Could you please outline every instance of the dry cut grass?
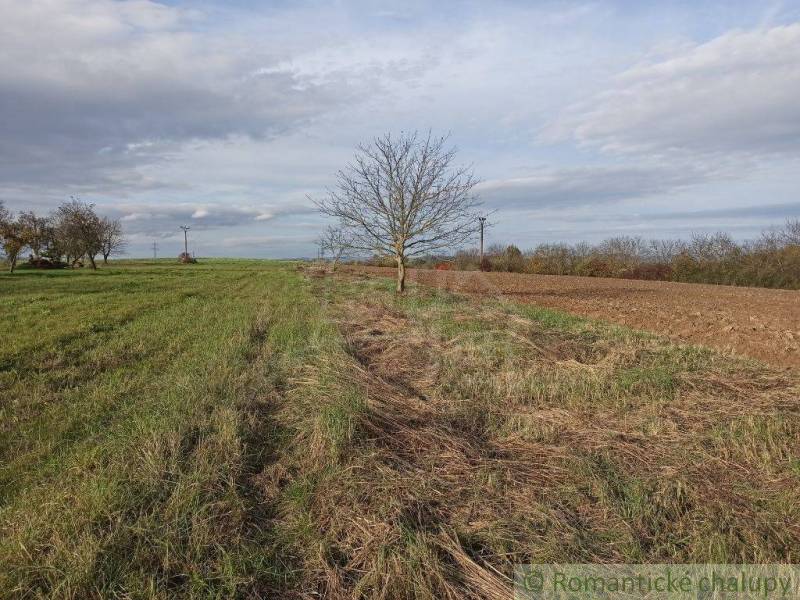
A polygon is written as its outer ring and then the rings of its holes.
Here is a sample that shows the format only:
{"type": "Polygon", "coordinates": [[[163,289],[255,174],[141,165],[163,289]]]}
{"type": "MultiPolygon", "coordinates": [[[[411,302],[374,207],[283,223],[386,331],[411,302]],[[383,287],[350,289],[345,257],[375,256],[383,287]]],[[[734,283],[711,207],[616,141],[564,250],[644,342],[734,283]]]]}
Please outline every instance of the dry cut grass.
{"type": "Polygon", "coordinates": [[[507,598],[514,562],[793,562],[800,546],[800,511],[794,499],[800,476],[800,389],[794,376],[752,363],[737,362],[694,347],[678,347],[655,337],[593,323],[552,311],[495,302],[474,302],[415,287],[405,298],[394,298],[380,281],[316,282],[347,344],[318,363],[307,365],[293,386],[277,418],[296,433],[287,455],[263,473],[266,488],[284,490],[278,519],[305,575],[296,592],[301,596],[400,598],[507,598]]]}

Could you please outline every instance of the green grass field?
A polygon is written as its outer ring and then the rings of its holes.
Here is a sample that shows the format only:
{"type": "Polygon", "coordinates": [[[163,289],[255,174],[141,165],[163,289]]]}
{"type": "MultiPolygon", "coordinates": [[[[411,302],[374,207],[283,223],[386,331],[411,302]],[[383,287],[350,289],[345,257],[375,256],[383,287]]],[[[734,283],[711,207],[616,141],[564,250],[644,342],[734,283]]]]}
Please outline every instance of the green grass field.
{"type": "Polygon", "coordinates": [[[413,286],[403,298],[394,296],[389,281],[346,276],[309,277],[292,263],[219,260],[186,265],[126,261],[96,271],[25,271],[0,276],[0,594],[10,598],[226,598],[230,597],[507,598],[512,564],[535,562],[800,562],[800,385],[796,375],[557,312],[490,299],[478,301],[413,286]]]}

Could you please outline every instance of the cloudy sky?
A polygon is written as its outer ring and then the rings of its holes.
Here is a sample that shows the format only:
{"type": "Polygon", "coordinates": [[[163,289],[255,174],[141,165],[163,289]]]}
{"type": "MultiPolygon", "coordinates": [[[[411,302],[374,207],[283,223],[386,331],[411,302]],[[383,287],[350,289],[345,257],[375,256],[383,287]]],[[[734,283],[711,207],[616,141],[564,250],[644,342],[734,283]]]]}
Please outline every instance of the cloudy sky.
{"type": "Polygon", "coordinates": [[[745,239],[800,212],[800,1],[433,2],[294,2],[99,0],[0,0],[0,197],[10,208],[46,212],[73,194],[96,204],[102,213],[121,219],[131,242],[130,255],[146,255],[155,239],[164,255],[176,255],[183,241],[178,225],[189,224],[194,252],[206,256],[312,256],[314,240],[323,223],[306,197],[320,195],[359,142],[387,132],[430,129],[450,135],[463,163],[472,164],[481,182],[478,191],[487,208],[497,210],[490,240],[530,247],[544,241],[593,241],[614,233],[670,238],[719,228],[745,239]]]}

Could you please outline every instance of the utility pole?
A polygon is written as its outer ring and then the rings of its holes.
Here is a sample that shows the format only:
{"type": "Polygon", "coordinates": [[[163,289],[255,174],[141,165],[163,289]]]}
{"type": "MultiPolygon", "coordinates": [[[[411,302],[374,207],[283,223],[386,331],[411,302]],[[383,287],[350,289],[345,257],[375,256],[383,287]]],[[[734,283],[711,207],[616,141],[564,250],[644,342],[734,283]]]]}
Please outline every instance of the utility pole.
{"type": "Polygon", "coordinates": [[[478,218],[480,225],[480,248],[479,269],[481,270],[483,269],[484,253],[484,228],[487,217],[482,216],[478,218]]]}
{"type": "Polygon", "coordinates": [[[158,246],[156,241],[153,241],[152,247],[153,251],[153,256],[154,260],[157,260],[157,256],[158,246]]]}
{"type": "Polygon", "coordinates": [[[179,227],[182,229],[184,233],[185,243],[185,248],[184,255],[188,257],[188,240],[187,233],[191,228],[188,226],[183,225],[179,227]]]}

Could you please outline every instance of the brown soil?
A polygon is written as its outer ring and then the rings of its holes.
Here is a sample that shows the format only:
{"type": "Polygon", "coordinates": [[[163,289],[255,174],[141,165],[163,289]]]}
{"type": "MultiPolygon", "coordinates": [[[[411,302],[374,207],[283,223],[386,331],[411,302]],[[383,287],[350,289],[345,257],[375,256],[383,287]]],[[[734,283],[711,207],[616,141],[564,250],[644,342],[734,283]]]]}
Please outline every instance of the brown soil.
{"type": "MultiPolygon", "coordinates": [[[[680,341],[705,345],[730,353],[741,355],[786,367],[800,367],[800,291],[694,284],[564,276],[422,270],[411,269],[408,279],[427,285],[464,293],[498,296],[571,312],[665,335],[680,341]]],[[[353,267],[356,271],[383,276],[394,276],[394,269],[374,267],[353,267]]]]}

